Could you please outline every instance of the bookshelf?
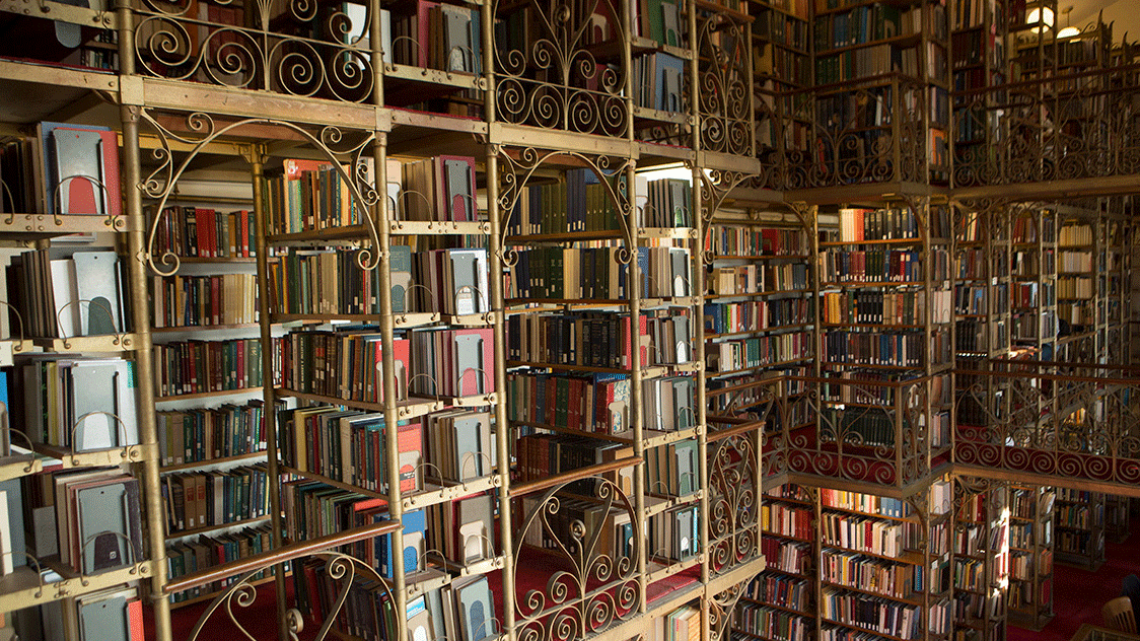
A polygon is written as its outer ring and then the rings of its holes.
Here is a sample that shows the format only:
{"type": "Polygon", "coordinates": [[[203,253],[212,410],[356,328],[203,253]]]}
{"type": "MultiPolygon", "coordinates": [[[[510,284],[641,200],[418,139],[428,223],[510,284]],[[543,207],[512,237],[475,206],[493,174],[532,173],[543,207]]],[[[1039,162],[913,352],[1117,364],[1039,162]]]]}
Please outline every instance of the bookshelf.
{"type": "MultiPolygon", "coordinates": [[[[7,221],[0,233],[7,276],[2,296],[7,311],[0,322],[4,400],[2,466],[4,576],[0,577],[0,610],[5,613],[4,633],[39,638],[45,623],[87,615],[95,602],[116,615],[141,614],[144,596],[162,587],[166,573],[160,556],[164,540],[162,498],[158,491],[159,450],[152,408],[155,394],[151,338],[145,301],[146,267],[129,257],[142,252],[145,223],[141,210],[122,207],[123,197],[130,203],[132,190],[121,185],[139,177],[128,153],[120,157],[113,132],[81,114],[61,123],[37,122],[48,115],[32,108],[28,127],[8,129],[3,137],[5,170],[1,177],[7,221]],[[89,172],[58,176],[59,169],[40,164],[41,154],[74,140],[73,160],[106,177],[106,184],[93,180],[89,172]],[[23,174],[30,182],[19,184],[12,177],[23,174]]],[[[169,609],[159,605],[154,615],[160,625],[169,625],[169,609]]]]}
{"type": "Polygon", "coordinates": [[[746,634],[770,638],[790,638],[811,639],[818,628],[816,561],[819,557],[817,529],[812,525],[818,522],[818,495],[815,489],[792,485],[784,485],[765,492],[761,518],[764,554],[768,562],[766,569],[749,583],[738,607],[736,629],[746,634]]]}
{"type": "MultiPolygon", "coordinates": [[[[176,412],[231,401],[225,420],[257,424],[255,394],[265,421],[266,513],[232,522],[250,553],[392,521],[401,528],[372,543],[341,547],[377,565],[396,611],[435,591],[502,586],[494,617],[506,635],[524,636],[565,611],[528,609],[544,591],[534,579],[557,544],[542,535],[547,524],[561,543],[574,542],[577,520],[605,530],[615,566],[607,587],[629,599],[613,617],[577,618],[584,636],[631,637],[685,603],[700,611],[764,569],[761,529],[758,504],[763,450],[758,425],[712,429],[705,400],[723,379],[741,387],[812,367],[811,375],[780,381],[799,394],[827,374],[843,386],[893,389],[858,400],[816,396],[828,410],[887,409],[896,447],[906,433],[927,433],[915,446],[867,474],[836,467],[812,475],[860,482],[860,490],[890,486],[888,498],[916,504],[906,526],[921,531],[909,562],[865,561],[901,574],[922,567],[928,586],[914,602],[891,594],[892,608],[921,608],[921,620],[901,637],[949,638],[953,591],[950,510],[935,505],[923,483],[949,468],[956,352],[951,217],[935,186],[950,180],[951,6],[925,0],[889,4],[913,13],[911,32],[858,41],[817,46],[814,36],[873,8],[867,3],[645,3],[654,10],[602,0],[593,16],[552,10],[541,3],[387,3],[377,16],[356,2],[319,7],[312,15],[267,15],[236,6],[185,17],[153,4],[98,13],[47,1],[40,12],[119,29],[120,74],[6,60],[0,80],[51,86],[68,113],[88,111],[74,90],[96,89],[120,101],[127,214],[109,219],[34,213],[0,220],[15,242],[41,240],[55,231],[107,231],[127,236],[125,256],[141,257],[160,272],[168,267],[156,242],[143,243],[142,198],[163,210],[179,201],[186,172],[241,173],[252,194],[224,208],[252,208],[254,256],[183,256],[173,282],[174,300],[135,332],[110,339],[36,337],[39,344],[139,350],[140,408],[176,412]],[[201,337],[225,350],[255,333],[264,347],[257,356],[263,380],[155,394],[152,335],[168,346],[201,337]],[[802,196],[831,212],[836,203],[877,207],[917,219],[917,235],[840,246],[802,196]],[[817,258],[881,251],[912,251],[922,269],[899,281],[824,281],[817,258]],[[715,252],[706,266],[705,239],[735,226],[809,234],[807,258],[715,252]],[[865,304],[870,295],[912,296],[929,296],[908,322],[820,321],[822,293],[865,304]],[[798,307],[791,317],[809,321],[707,332],[705,310],[710,295],[729,295],[724,304],[798,307]],[[811,263],[803,288],[721,292],[715,269],[811,263]],[[873,336],[919,346],[909,363],[816,362],[846,332],[848,348],[873,336]],[[857,88],[827,86],[818,66],[881,54],[914,68],[858,77],[857,88]],[[677,165],[689,178],[683,205],[648,206],[656,191],[639,172],[677,165]],[[488,438],[467,458],[451,455],[437,437],[476,414],[488,438]],[[439,341],[478,336],[486,349],[473,366],[428,357],[439,341]],[[302,205],[275,185],[290,159],[327,165],[308,175],[302,205]],[[487,281],[456,285],[442,261],[480,249],[487,281]],[[187,312],[176,292],[211,289],[216,276],[230,276],[216,306],[187,312]],[[773,51],[772,73],[806,60],[816,82],[767,78],[755,50],[773,51]],[[421,162],[468,186],[460,193],[442,192],[405,169],[421,162]],[[734,201],[738,185],[835,187],[815,193],[766,191],[758,201],[734,201]],[[584,420],[587,397],[619,389],[629,397],[602,404],[601,420],[584,420]],[[781,144],[817,173],[797,177],[796,163],[759,161],[781,144]],[[366,415],[372,423],[344,439],[327,422],[366,415]],[[457,541],[442,534],[458,513],[478,527],[457,541]],[[417,426],[427,434],[417,463],[402,438],[417,426]],[[625,363],[588,360],[589,353],[620,354],[623,332],[630,345],[625,363]],[[227,59],[222,36],[259,42],[227,59]],[[512,229],[534,190],[539,189],[524,229],[512,229]],[[530,414],[541,380],[549,412],[530,414]],[[298,64],[285,74],[274,52],[288,51],[298,64]],[[300,503],[327,517],[321,524],[301,518],[300,503]],[[155,46],[183,25],[188,41],[155,46]],[[686,475],[669,473],[670,459],[689,461],[686,475]]],[[[152,550],[166,542],[160,507],[159,439],[124,453],[144,466],[152,550]]],[[[10,461],[2,473],[16,476],[113,460],[117,452],[10,461]]],[[[186,571],[232,560],[231,549],[206,556],[191,543],[171,540],[186,571]]],[[[316,608],[308,561],[293,568],[296,594],[310,616],[316,608]]],[[[141,321],[156,279],[132,274],[132,301],[141,321]]],[[[816,618],[802,633],[849,637],[859,626],[816,618]]],[[[261,462],[240,448],[211,462],[241,469],[261,462]]],[[[852,603],[878,598],[857,586],[827,587],[852,603]]],[[[813,517],[864,518],[814,499],[813,517]]],[[[812,553],[814,605],[822,604],[821,551],[812,553]]],[[[166,464],[166,476],[182,478],[205,471],[186,461],[166,464]]],[[[15,579],[2,593],[23,604],[39,599],[15,579]]],[[[755,395],[731,408],[758,416],[768,410],[755,395]]],[[[861,448],[877,437],[859,427],[850,433],[861,448]]],[[[200,602],[222,586],[215,585],[177,602],[200,602]]],[[[156,231],[188,225],[166,214],[156,231]]],[[[161,595],[166,568],[155,568],[155,591],[161,595]]],[[[162,601],[158,637],[170,636],[162,601]]],[[[285,611],[284,567],[276,590],[285,611]]],[[[569,563],[583,583],[591,568],[569,563]]],[[[867,516],[885,527],[902,517],[867,516]]],[[[203,524],[182,534],[214,534],[203,524]]],[[[402,620],[386,636],[405,637],[402,620]]]]}
{"type": "Polygon", "coordinates": [[[1009,485],[964,477],[955,477],[954,565],[955,617],[955,641],[1001,640],[1006,638],[1007,590],[1010,578],[1010,542],[1009,485]]]}
{"type": "Polygon", "coordinates": [[[1057,274],[1057,309],[1059,332],[1057,356],[1059,360],[1071,362],[1096,362],[1099,357],[1097,321],[1097,308],[1098,303],[1096,261],[1101,249],[1103,241],[1098,233],[1099,217],[1095,210],[1081,211],[1072,213],[1084,213],[1080,218],[1068,218],[1059,226],[1057,274]]]}
{"type": "Polygon", "coordinates": [[[1103,493],[1082,491],[1065,488],[1056,488],[1055,528],[1056,538],[1055,556],[1058,563],[1085,568],[1095,572],[1105,561],[1106,517],[1106,497],[1103,493]]]}
{"type": "Polygon", "coordinates": [[[1054,555],[1053,514],[1056,497],[1054,489],[1013,484],[1010,489],[1010,580],[1008,614],[1008,624],[1038,631],[1053,618],[1053,561],[1054,555]]]}
{"type": "MultiPolygon", "coordinates": [[[[955,232],[955,319],[956,366],[960,369],[987,371],[991,369],[989,359],[1006,357],[1009,353],[1011,316],[1010,297],[1010,247],[1009,226],[1003,206],[972,209],[958,205],[955,232]]],[[[1011,398],[1008,381],[983,375],[975,377],[960,372],[956,382],[957,424],[959,432],[980,430],[1009,416],[1011,398]]]]}
{"type": "MultiPolygon", "coordinates": [[[[707,388],[713,389],[729,388],[755,382],[771,376],[768,372],[807,373],[814,359],[816,340],[815,288],[813,271],[807,263],[812,244],[809,231],[795,214],[776,212],[718,212],[710,223],[709,244],[706,248],[708,292],[705,296],[704,319],[707,388]]],[[[728,411],[747,412],[754,409],[745,401],[733,399],[713,402],[708,409],[719,414],[728,411]]]]}
{"type": "Polygon", "coordinates": [[[1131,534],[1130,529],[1130,513],[1131,497],[1108,495],[1106,499],[1105,518],[1105,532],[1106,540],[1115,543],[1122,543],[1128,540],[1131,534]]]}
{"type": "MultiPolygon", "coordinates": [[[[237,175],[214,176],[227,180],[199,181],[192,172],[182,181],[162,212],[148,210],[148,227],[155,228],[154,249],[159,267],[151,279],[151,313],[158,339],[154,347],[156,399],[155,406],[162,471],[161,484],[167,507],[166,544],[167,572],[170,579],[271,548],[266,449],[268,440],[264,387],[275,387],[275,380],[264,381],[262,350],[269,351],[271,361],[281,358],[279,339],[263,347],[256,315],[256,222],[250,183],[237,175]],[[244,299],[246,303],[240,317],[226,317],[224,313],[244,299]],[[176,314],[177,309],[204,310],[214,306],[218,313],[176,314]],[[236,499],[246,497],[244,506],[236,499]]],[[[168,597],[174,609],[208,600],[222,593],[230,583],[223,581],[168,597]]]]}
{"type": "Polygon", "coordinates": [[[982,178],[971,170],[972,166],[982,165],[994,151],[986,148],[1000,137],[1000,121],[991,113],[995,102],[992,92],[985,91],[1004,84],[1006,76],[1006,30],[1009,23],[1006,17],[1007,0],[965,0],[951,5],[951,52],[953,116],[955,133],[952,141],[956,166],[954,185],[978,184],[982,178]]]}
{"type": "Polygon", "coordinates": [[[1011,265],[1012,284],[1011,295],[1012,318],[1011,339],[1016,346],[1027,348],[1031,358],[1046,361],[1053,360],[1056,355],[1057,326],[1055,281],[1057,273],[1057,214],[1049,209],[1031,209],[1016,213],[1013,218],[1011,265]]]}

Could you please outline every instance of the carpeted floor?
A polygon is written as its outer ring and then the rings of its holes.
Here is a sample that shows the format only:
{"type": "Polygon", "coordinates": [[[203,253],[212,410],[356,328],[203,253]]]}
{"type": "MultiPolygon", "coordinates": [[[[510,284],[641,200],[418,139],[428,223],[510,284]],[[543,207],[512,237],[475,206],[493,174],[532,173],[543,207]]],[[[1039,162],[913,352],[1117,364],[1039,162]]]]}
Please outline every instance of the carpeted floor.
{"type": "Polygon", "coordinates": [[[1008,629],[1008,641],[1068,641],[1083,623],[1102,625],[1101,609],[1105,602],[1120,595],[1123,578],[1130,574],[1140,574],[1140,519],[1132,519],[1130,538],[1123,543],[1106,543],[1106,562],[1095,573],[1067,566],[1056,564],[1054,574],[1054,618],[1042,631],[1036,632],[1011,626],[1008,629]]]}

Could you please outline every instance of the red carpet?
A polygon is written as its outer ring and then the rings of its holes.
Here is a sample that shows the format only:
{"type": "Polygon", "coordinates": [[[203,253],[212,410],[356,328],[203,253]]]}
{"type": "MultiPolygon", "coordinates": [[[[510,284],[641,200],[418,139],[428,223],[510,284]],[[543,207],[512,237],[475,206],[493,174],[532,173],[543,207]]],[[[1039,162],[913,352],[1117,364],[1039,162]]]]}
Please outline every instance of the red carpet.
{"type": "Polygon", "coordinates": [[[1095,573],[1059,564],[1055,564],[1054,579],[1054,618],[1040,633],[1009,626],[1008,631],[1008,641],[1068,641],[1083,623],[1102,625],[1101,608],[1109,599],[1120,596],[1123,578],[1130,574],[1140,574],[1140,519],[1132,519],[1130,538],[1121,544],[1106,543],[1106,563],[1095,573]]]}

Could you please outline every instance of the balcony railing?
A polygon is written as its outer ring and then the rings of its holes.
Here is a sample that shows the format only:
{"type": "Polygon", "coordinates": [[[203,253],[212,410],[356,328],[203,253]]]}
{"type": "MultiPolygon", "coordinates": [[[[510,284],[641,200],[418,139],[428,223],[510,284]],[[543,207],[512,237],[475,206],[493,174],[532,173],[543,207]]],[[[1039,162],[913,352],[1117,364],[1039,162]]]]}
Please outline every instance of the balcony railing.
{"type": "Polygon", "coordinates": [[[959,92],[954,97],[956,135],[953,172],[954,186],[1000,185],[1072,179],[1132,175],[1140,169],[1140,65],[1130,65],[959,92]]]}
{"type": "Polygon", "coordinates": [[[1128,366],[1108,365],[1089,365],[998,359],[989,361],[989,371],[963,370],[960,374],[960,401],[987,408],[984,425],[958,425],[954,459],[957,465],[1034,475],[1060,482],[1135,485],[1140,477],[1140,370],[1128,366]]]}

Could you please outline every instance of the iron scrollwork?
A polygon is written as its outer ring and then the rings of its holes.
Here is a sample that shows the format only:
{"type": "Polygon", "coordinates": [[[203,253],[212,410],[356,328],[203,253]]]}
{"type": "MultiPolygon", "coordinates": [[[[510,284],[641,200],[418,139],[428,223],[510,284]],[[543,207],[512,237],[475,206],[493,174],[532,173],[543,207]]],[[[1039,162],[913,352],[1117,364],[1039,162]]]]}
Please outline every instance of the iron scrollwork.
{"type": "Polygon", "coordinates": [[[575,132],[620,136],[627,135],[630,127],[625,93],[627,78],[619,55],[627,45],[626,30],[621,20],[621,7],[610,0],[557,0],[553,2],[496,0],[491,11],[495,19],[510,25],[521,23],[532,30],[530,41],[522,42],[512,40],[510,28],[496,32],[494,47],[496,96],[499,117],[507,122],[575,132]],[[602,62],[609,57],[616,59],[613,63],[602,62]]]}
{"type": "MultiPolygon", "coordinates": [[[[180,267],[180,258],[169,249],[159,250],[157,240],[168,201],[175,197],[178,184],[186,171],[193,167],[194,160],[215,142],[240,133],[243,128],[261,125],[279,127],[302,138],[327,160],[348,187],[350,197],[361,212],[368,212],[379,203],[379,195],[374,183],[369,180],[368,161],[364,155],[370,148],[375,136],[374,132],[352,132],[330,125],[314,131],[296,124],[277,120],[254,118],[219,124],[208,114],[198,112],[188,115],[185,120],[186,133],[176,133],[147,110],[141,109],[140,118],[154,129],[160,144],[151,152],[158,165],[138,186],[144,197],[157,201],[148,234],[145,260],[153,271],[164,276],[174,275],[180,267]],[[192,150],[176,165],[171,141],[189,146],[192,150]]],[[[371,215],[361,215],[370,240],[370,246],[357,249],[357,264],[364,270],[374,269],[379,261],[374,249],[380,246],[378,233],[371,215]]]]}
{"type": "Polygon", "coordinates": [[[229,0],[195,3],[167,2],[160,0],[143,0],[135,6],[135,52],[141,73],[162,78],[193,81],[244,89],[270,91],[297,96],[314,96],[349,102],[362,102],[372,94],[374,79],[371,47],[367,39],[373,17],[369,3],[324,3],[311,0],[256,0],[244,4],[229,0]],[[199,7],[199,14],[190,14],[191,7],[199,7]]]}
{"type": "Polygon", "coordinates": [[[642,554],[642,526],[629,499],[618,485],[603,477],[589,477],[584,480],[561,484],[549,490],[529,506],[517,539],[514,569],[518,594],[515,599],[516,621],[516,637],[522,641],[566,641],[588,638],[615,624],[636,617],[643,598],[637,567],[642,554]],[[612,532],[607,533],[606,518],[599,519],[590,525],[571,513],[572,496],[564,493],[573,486],[578,489],[582,483],[594,483],[592,500],[598,502],[598,515],[609,515],[613,510],[629,518],[631,536],[626,543],[615,541],[612,532]],[[542,588],[527,588],[519,578],[519,569],[535,562],[550,563],[552,568],[542,588]],[[528,541],[537,537],[550,541],[551,554],[527,551],[528,541]],[[547,557],[539,562],[535,557],[547,557]]]}

